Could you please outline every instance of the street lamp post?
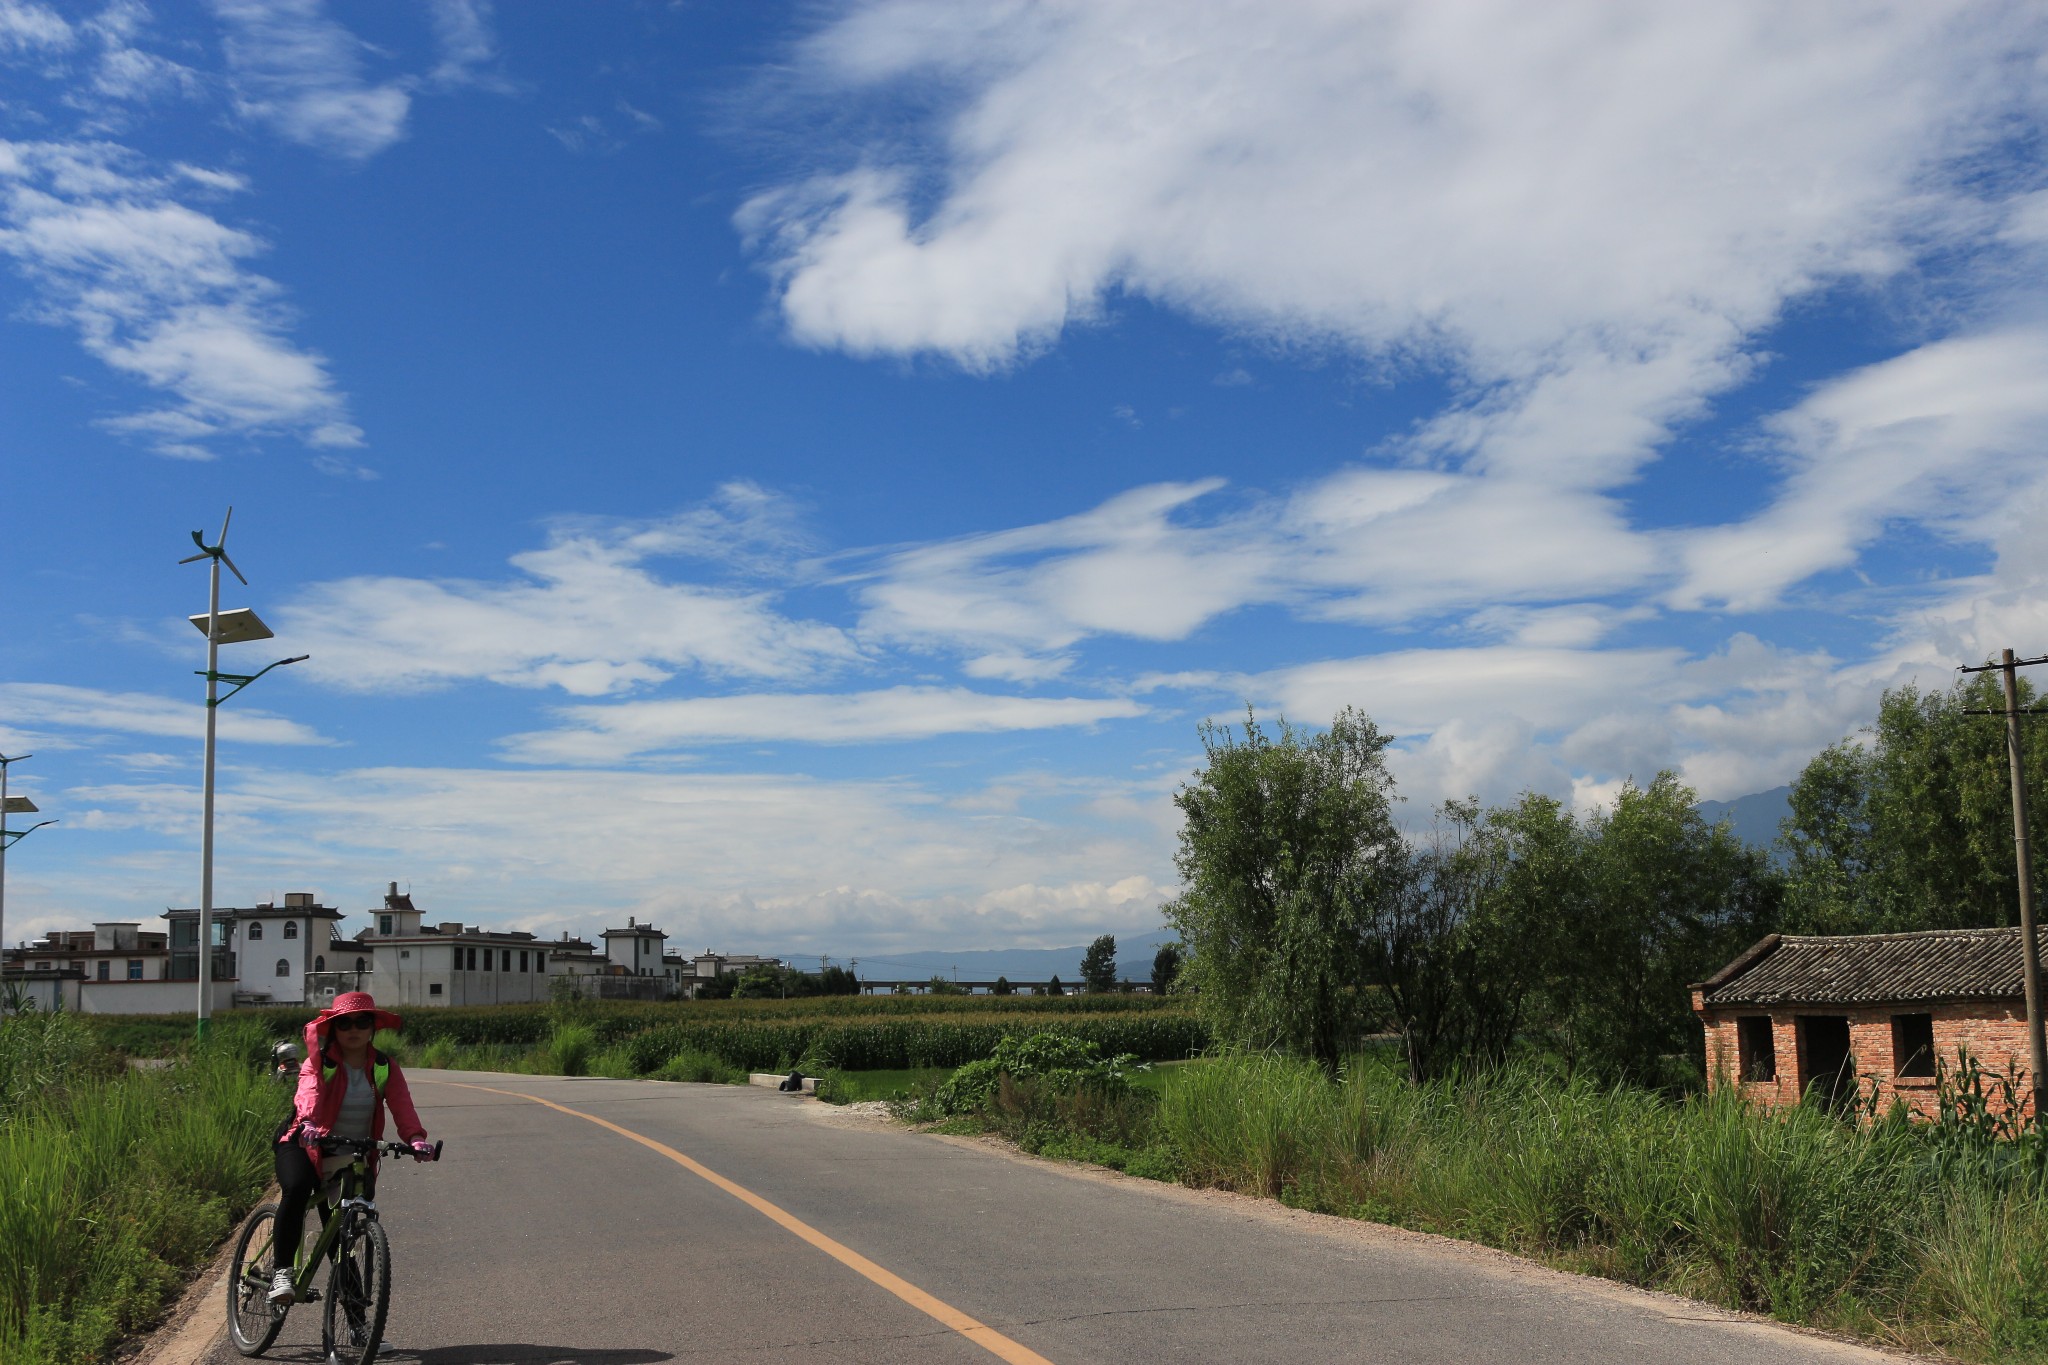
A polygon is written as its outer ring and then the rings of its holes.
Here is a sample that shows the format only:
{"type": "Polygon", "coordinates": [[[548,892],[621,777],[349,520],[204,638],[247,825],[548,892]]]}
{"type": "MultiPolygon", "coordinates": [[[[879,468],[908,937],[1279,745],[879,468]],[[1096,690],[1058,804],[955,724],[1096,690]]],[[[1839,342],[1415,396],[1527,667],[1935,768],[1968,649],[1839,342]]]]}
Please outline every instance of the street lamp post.
{"type": "Polygon", "coordinates": [[[5,855],[8,848],[35,830],[57,822],[53,820],[42,821],[18,831],[8,830],[5,826],[5,815],[20,813],[38,813],[38,807],[27,797],[11,797],[7,795],[8,769],[12,763],[34,756],[26,753],[11,757],[0,755],[0,948],[4,948],[5,855]]]}
{"type": "Polygon", "coordinates": [[[217,707],[275,667],[303,661],[306,655],[279,660],[250,675],[222,674],[218,669],[219,645],[273,638],[273,632],[248,608],[220,611],[220,571],[223,563],[246,588],[248,581],[224,550],[233,507],[228,508],[216,545],[207,546],[200,531],[190,533],[200,552],[181,560],[180,564],[210,559],[209,611],[187,618],[207,636],[206,715],[203,771],[202,880],[197,932],[198,978],[197,1031],[204,1038],[212,1012],[212,970],[211,919],[212,913],[217,707]],[[223,696],[217,687],[222,680],[234,684],[223,696]]]}

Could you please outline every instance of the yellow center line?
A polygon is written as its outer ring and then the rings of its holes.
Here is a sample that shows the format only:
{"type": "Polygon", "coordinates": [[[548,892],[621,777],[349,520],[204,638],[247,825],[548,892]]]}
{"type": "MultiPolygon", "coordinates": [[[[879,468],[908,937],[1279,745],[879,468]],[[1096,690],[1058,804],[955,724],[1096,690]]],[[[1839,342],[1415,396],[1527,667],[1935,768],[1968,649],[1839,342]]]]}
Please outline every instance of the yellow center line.
{"type": "Polygon", "coordinates": [[[713,1171],[678,1150],[595,1115],[526,1093],[472,1084],[421,1079],[413,1083],[443,1085],[524,1099],[600,1126],[655,1151],[717,1187],[923,1313],[1011,1365],[1053,1365],[1046,1358],[912,1284],[737,1183],[713,1171]]]}

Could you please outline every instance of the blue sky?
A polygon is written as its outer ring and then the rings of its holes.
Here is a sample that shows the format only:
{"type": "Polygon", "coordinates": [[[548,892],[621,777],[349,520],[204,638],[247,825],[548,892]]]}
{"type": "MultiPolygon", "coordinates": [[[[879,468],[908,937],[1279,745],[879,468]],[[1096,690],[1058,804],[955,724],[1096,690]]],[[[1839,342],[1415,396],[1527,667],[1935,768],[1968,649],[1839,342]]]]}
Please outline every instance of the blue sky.
{"type": "Polygon", "coordinates": [[[2048,506],[2047,14],[2028,5],[1211,4],[1176,3],[373,5],[284,0],[57,5],[0,0],[0,641],[0,752],[34,751],[13,781],[60,820],[8,857],[6,938],[197,899],[201,568],[175,562],[234,505],[230,546],[277,641],[227,650],[227,669],[310,652],[223,708],[218,900],[239,904],[302,888],[359,913],[395,878],[433,915],[552,932],[651,917],[687,947],[826,953],[1064,944],[1155,929],[1173,887],[1174,789],[1198,763],[1197,723],[1245,706],[1314,725],[1355,704],[1399,737],[1393,762],[1415,820],[1444,797],[1547,790],[1588,807],[1669,767],[1714,799],[1772,787],[1868,718],[1883,687],[1946,684],[1957,662],[2048,645],[2048,558],[2031,534],[2048,506]]]}

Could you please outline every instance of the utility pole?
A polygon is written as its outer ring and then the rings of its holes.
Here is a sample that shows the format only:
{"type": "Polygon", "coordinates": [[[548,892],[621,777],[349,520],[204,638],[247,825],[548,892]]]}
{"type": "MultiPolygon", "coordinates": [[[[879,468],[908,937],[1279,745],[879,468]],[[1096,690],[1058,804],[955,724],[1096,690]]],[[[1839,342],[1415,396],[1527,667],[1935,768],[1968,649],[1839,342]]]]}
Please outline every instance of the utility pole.
{"type": "Polygon", "coordinates": [[[14,843],[46,825],[55,824],[55,820],[43,821],[18,831],[5,829],[5,817],[9,814],[31,814],[39,812],[33,800],[23,797],[11,797],[7,795],[8,769],[11,764],[32,757],[33,754],[23,753],[10,757],[0,755],[0,948],[4,948],[4,918],[5,858],[7,849],[14,843]]]}
{"type": "Polygon", "coordinates": [[[2019,709],[2016,669],[2048,662],[2048,656],[2021,660],[2007,647],[1999,664],[1960,669],[1967,674],[1997,669],[2002,676],[2013,813],[2024,993],[2030,1051],[2031,1089],[2035,1125],[2048,1125],[2048,1035],[2044,1035],[2041,968],[2037,937],[2020,716],[2034,712],[2019,709]]]}

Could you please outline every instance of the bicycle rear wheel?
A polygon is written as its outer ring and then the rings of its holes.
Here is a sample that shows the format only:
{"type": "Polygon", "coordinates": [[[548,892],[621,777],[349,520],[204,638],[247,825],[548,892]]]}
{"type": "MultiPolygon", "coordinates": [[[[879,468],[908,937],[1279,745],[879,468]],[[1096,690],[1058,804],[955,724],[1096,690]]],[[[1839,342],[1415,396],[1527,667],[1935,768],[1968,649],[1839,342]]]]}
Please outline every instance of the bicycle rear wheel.
{"type": "Polygon", "coordinates": [[[371,1365],[381,1341],[389,1306],[390,1270],[388,1238],[379,1221],[361,1218],[352,1229],[344,1229],[328,1277],[323,1313],[322,1348],[341,1365],[371,1365]]]}
{"type": "Polygon", "coordinates": [[[254,1211],[239,1237],[230,1266],[227,1291],[229,1336],[233,1346],[244,1356],[257,1356],[271,1345],[283,1325],[288,1306],[269,1301],[272,1275],[271,1250],[278,1205],[268,1202],[254,1211]]]}

